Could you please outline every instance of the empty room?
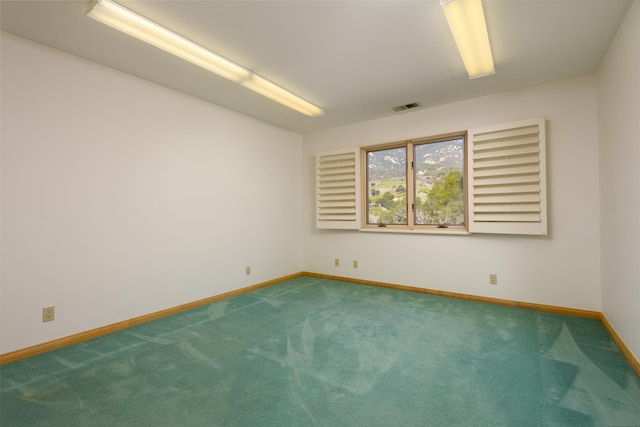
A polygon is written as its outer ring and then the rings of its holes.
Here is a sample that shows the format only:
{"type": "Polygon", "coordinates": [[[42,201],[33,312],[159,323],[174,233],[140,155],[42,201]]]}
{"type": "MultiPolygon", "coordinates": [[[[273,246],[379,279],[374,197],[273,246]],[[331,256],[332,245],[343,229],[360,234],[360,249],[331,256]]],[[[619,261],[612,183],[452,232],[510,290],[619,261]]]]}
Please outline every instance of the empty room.
{"type": "Polygon", "coordinates": [[[0,72],[0,426],[640,426],[640,49],[640,4],[638,0],[178,1],[1,1],[0,72]]]}

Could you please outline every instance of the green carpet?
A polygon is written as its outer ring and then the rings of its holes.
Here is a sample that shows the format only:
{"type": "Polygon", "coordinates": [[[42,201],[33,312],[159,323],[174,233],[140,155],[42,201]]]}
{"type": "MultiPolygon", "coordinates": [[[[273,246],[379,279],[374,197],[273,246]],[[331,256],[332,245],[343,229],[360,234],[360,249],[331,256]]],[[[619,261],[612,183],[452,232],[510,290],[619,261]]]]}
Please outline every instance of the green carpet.
{"type": "Polygon", "coordinates": [[[301,277],[223,301],[0,367],[0,426],[451,426],[640,426],[640,381],[616,348],[599,321],[308,277],[301,277]]]}

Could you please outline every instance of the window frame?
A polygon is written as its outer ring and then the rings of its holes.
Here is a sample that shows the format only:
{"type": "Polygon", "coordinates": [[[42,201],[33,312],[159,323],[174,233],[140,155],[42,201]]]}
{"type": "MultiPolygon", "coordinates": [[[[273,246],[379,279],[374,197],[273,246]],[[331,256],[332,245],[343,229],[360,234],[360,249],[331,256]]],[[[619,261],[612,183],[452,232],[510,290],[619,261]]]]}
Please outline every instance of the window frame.
{"type": "Polygon", "coordinates": [[[469,225],[468,192],[467,185],[469,181],[467,177],[468,171],[468,133],[467,130],[398,141],[360,147],[360,179],[362,183],[360,190],[361,196],[361,231],[367,231],[425,233],[452,234],[467,234],[469,225]],[[464,224],[448,225],[441,227],[435,224],[415,224],[415,200],[416,196],[415,173],[415,146],[425,144],[443,142],[463,138],[463,160],[462,164],[464,219],[464,224]],[[368,181],[368,152],[399,148],[405,147],[406,157],[405,175],[406,179],[406,200],[407,224],[386,224],[382,226],[368,223],[369,208],[368,203],[369,186],[368,181]]]}

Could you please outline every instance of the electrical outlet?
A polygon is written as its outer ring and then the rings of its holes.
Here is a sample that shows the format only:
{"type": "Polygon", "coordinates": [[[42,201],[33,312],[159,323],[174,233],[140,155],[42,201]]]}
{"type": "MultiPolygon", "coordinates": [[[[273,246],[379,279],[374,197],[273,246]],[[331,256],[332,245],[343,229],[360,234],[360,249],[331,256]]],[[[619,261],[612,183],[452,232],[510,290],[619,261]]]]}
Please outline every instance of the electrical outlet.
{"type": "Polygon", "coordinates": [[[54,305],[49,307],[44,307],[42,310],[42,320],[43,322],[47,322],[55,320],[55,309],[54,305]]]}
{"type": "Polygon", "coordinates": [[[492,285],[496,285],[498,284],[498,280],[497,275],[498,274],[492,273],[490,274],[489,275],[489,283],[492,285]]]}
{"type": "Polygon", "coordinates": [[[250,266],[246,266],[245,269],[245,275],[249,276],[251,273],[251,268],[250,266]]]}
{"type": "Polygon", "coordinates": [[[340,265],[340,260],[337,258],[335,258],[334,261],[334,265],[335,267],[339,267],[340,265]]]}
{"type": "Polygon", "coordinates": [[[355,260],[353,262],[353,268],[356,269],[358,268],[358,262],[359,261],[355,260]]]}

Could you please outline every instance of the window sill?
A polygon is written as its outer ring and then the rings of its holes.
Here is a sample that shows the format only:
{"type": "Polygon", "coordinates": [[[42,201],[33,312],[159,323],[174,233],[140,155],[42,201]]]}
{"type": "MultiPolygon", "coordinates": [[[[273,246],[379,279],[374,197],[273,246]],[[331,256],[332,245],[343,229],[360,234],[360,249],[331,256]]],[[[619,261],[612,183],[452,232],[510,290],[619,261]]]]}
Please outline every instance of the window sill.
{"type": "Polygon", "coordinates": [[[358,230],[362,232],[383,233],[413,234],[427,234],[438,235],[442,234],[447,235],[469,235],[471,234],[468,230],[464,229],[435,228],[429,229],[403,229],[399,228],[383,227],[370,228],[361,228],[358,230]]]}

